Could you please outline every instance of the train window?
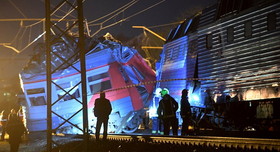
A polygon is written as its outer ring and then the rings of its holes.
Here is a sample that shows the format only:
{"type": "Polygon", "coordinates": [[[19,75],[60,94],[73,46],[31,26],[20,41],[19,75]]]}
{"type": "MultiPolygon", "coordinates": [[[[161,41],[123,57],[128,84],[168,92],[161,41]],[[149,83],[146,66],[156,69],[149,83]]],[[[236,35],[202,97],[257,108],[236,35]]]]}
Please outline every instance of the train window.
{"type": "Polygon", "coordinates": [[[106,80],[108,81],[104,81],[100,83],[89,85],[92,95],[93,94],[98,93],[96,92],[107,90],[112,88],[110,80],[106,80]]]}
{"type": "Polygon", "coordinates": [[[101,79],[108,77],[109,77],[109,73],[107,72],[105,73],[103,73],[88,77],[88,82],[90,82],[101,79]]]}
{"type": "Polygon", "coordinates": [[[182,24],[178,25],[172,38],[173,40],[178,33],[179,28],[180,30],[181,25],[182,24]]]}
{"type": "Polygon", "coordinates": [[[131,53],[129,52],[123,52],[122,57],[122,58],[126,59],[130,59],[129,58],[131,55],[131,53]]]}
{"type": "MultiPolygon", "coordinates": [[[[71,94],[71,90],[69,94],[65,94],[65,95],[62,99],[64,100],[62,101],[67,101],[73,99],[80,98],[80,94],[79,89],[77,89],[72,93],[71,94]],[[72,95],[69,95],[70,94],[72,95]]],[[[64,94],[63,95],[59,94],[58,93],[58,97],[61,98],[64,94]]]]}
{"type": "Polygon", "coordinates": [[[29,97],[29,99],[31,103],[32,106],[37,106],[46,105],[46,101],[44,96],[38,96],[36,97],[29,97]]]}
{"type": "Polygon", "coordinates": [[[128,80],[128,77],[125,72],[123,68],[121,66],[119,69],[123,78],[125,82],[128,82],[129,78],[128,80]]]}
{"type": "Polygon", "coordinates": [[[174,61],[178,60],[179,55],[180,51],[180,46],[177,46],[176,48],[175,46],[172,52],[172,55],[171,60],[174,61]]]}
{"type": "Polygon", "coordinates": [[[190,19],[187,24],[184,31],[184,36],[186,34],[189,29],[190,26],[192,22],[192,19],[190,19]]]}
{"type": "Polygon", "coordinates": [[[207,34],[206,37],[206,48],[208,49],[212,49],[212,34],[207,34]]]}
{"type": "Polygon", "coordinates": [[[28,95],[35,94],[45,93],[45,89],[43,88],[38,88],[36,89],[30,89],[26,90],[26,91],[28,95]]]}
{"type": "Polygon", "coordinates": [[[144,80],[145,77],[144,76],[142,73],[142,72],[139,71],[136,67],[132,66],[131,66],[133,70],[136,74],[141,80],[144,80]]]}
{"type": "Polygon", "coordinates": [[[227,41],[228,43],[232,43],[234,40],[234,28],[232,27],[228,27],[227,32],[227,41]]]}
{"type": "Polygon", "coordinates": [[[272,12],[268,14],[267,17],[267,30],[269,31],[276,30],[276,16],[275,12],[272,12]]]}
{"type": "Polygon", "coordinates": [[[167,41],[172,40],[173,37],[176,30],[176,28],[175,28],[173,29],[172,29],[168,35],[167,40],[167,41]]]}
{"type": "Polygon", "coordinates": [[[173,49],[167,49],[165,52],[165,59],[164,57],[165,61],[166,62],[167,62],[171,61],[173,49]]]}
{"type": "Polygon", "coordinates": [[[244,34],[245,38],[248,38],[252,36],[252,21],[250,20],[248,21],[246,21],[244,25],[244,34]]]}

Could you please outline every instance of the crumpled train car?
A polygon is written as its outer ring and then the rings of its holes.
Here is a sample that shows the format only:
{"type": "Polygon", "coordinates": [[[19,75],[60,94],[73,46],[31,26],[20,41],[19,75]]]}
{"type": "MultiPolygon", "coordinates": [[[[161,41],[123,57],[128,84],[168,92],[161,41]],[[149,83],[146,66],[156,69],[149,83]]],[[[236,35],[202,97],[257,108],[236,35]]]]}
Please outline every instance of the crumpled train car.
{"type": "MultiPolygon", "coordinates": [[[[99,91],[106,91],[106,96],[111,102],[112,108],[112,112],[109,119],[108,131],[116,133],[125,132],[132,132],[136,130],[141,122],[141,118],[145,113],[143,108],[147,107],[154,88],[154,84],[145,82],[155,81],[155,73],[138,52],[134,49],[129,47],[123,46],[120,43],[106,40],[101,43],[96,43],[95,47],[86,53],[86,71],[87,91],[88,109],[89,127],[91,132],[95,132],[96,117],[94,117],[93,112],[95,99],[99,97],[99,91]],[[132,87],[125,87],[127,86],[134,86],[132,87]]],[[[30,66],[36,62],[34,59],[29,62],[29,66],[20,73],[20,77],[25,99],[23,104],[27,127],[29,131],[39,131],[46,130],[47,125],[46,84],[46,75],[45,70],[37,70],[45,62],[40,55],[37,59],[38,67],[34,66],[30,66]]],[[[54,82],[63,88],[52,85],[52,100],[55,101],[59,98],[59,102],[52,106],[52,110],[63,117],[53,115],[52,120],[53,129],[63,122],[62,118],[66,119],[82,108],[82,105],[75,100],[75,98],[81,98],[81,85],[74,86],[80,81],[80,77],[73,68],[80,66],[79,60],[74,60],[73,66],[67,67],[60,71],[53,74],[52,78],[54,82]],[[64,96],[64,90],[70,93],[64,96]]],[[[83,121],[82,112],[80,112],[69,120],[72,123],[82,128],[83,121]]],[[[59,131],[69,133],[79,133],[79,130],[73,128],[69,123],[64,123],[59,131]]],[[[67,48],[64,42],[56,44],[51,48],[58,53],[63,54],[67,48]]]]}

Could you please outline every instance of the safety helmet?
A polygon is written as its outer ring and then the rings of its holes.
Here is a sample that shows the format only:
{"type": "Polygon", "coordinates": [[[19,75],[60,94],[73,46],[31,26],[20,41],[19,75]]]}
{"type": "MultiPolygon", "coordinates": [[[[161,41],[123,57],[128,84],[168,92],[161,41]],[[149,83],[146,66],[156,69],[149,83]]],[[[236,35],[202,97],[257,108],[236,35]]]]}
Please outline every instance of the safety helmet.
{"type": "Polygon", "coordinates": [[[169,94],[169,90],[166,88],[164,88],[160,91],[162,92],[160,92],[162,97],[167,94],[169,94]]]}

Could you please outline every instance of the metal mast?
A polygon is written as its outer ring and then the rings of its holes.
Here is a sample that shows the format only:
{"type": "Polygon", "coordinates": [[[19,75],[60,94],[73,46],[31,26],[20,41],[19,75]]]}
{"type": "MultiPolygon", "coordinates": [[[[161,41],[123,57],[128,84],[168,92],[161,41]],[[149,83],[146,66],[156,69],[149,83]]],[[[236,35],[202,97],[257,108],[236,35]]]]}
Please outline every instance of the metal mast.
{"type": "Polygon", "coordinates": [[[47,151],[52,151],[54,145],[57,145],[52,138],[52,134],[62,127],[66,123],[71,125],[72,127],[82,131],[84,137],[83,148],[84,146],[84,151],[88,151],[88,142],[89,138],[88,127],[88,122],[86,84],[86,78],[85,55],[85,41],[83,21],[83,0],[63,0],[59,1],[55,0],[45,0],[46,20],[45,26],[46,36],[46,58],[47,66],[46,70],[47,74],[47,151]],[[81,104],[81,108],[77,112],[72,115],[67,117],[59,115],[59,114],[53,111],[53,106],[61,100],[61,97],[54,101],[52,97],[54,95],[53,92],[57,87],[63,90],[65,94],[62,96],[69,95],[81,104]],[[66,67],[70,67],[76,70],[78,74],[80,74],[81,81],[76,84],[69,90],[64,90],[63,87],[58,84],[54,81],[53,77],[55,73],[61,70],[66,67]],[[67,52],[64,53],[71,53],[74,54],[67,57],[69,58],[63,58],[56,53],[52,48],[52,45],[58,41],[62,41],[66,44],[67,52]],[[83,118],[83,126],[81,127],[71,122],[72,118],[81,113],[83,118]],[[82,91],[82,98],[75,98],[74,96],[70,95],[70,91],[76,87],[80,87],[82,91]],[[53,126],[53,122],[52,120],[53,116],[58,117],[64,121],[56,127],[53,126]],[[70,62],[75,60],[79,59],[80,63],[80,67],[74,67],[70,62]],[[65,25],[65,22],[60,22],[65,19],[73,19],[76,20],[65,25]],[[58,60],[61,61],[59,65],[53,63],[58,60]],[[55,19],[60,18],[57,20],[55,19]]]}

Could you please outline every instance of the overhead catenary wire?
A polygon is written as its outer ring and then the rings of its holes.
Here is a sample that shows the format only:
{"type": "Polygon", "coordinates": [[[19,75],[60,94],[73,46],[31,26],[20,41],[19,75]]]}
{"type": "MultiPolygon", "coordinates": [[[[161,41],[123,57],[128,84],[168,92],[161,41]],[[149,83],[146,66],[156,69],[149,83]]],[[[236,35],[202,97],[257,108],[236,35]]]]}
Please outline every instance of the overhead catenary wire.
{"type": "MultiPolygon", "coordinates": [[[[20,33],[22,29],[22,28],[19,28],[16,35],[15,36],[11,42],[10,41],[11,44],[15,42],[16,39],[20,33]]],[[[22,26],[23,22],[21,20],[20,25],[20,27],[22,26]]]]}
{"type": "Polygon", "coordinates": [[[16,9],[24,18],[28,18],[27,17],[15,4],[10,0],[9,1],[16,9]]]}
{"type": "Polygon", "coordinates": [[[161,0],[161,1],[149,7],[134,14],[124,19],[125,20],[127,20],[135,16],[148,10],[160,4],[166,0],[161,0]]]}
{"type": "MultiPolygon", "coordinates": [[[[16,7],[18,6],[13,2],[11,1],[13,0],[9,0],[9,3],[21,14],[24,18],[28,18],[27,17],[19,8],[20,7],[16,7]]],[[[16,35],[11,42],[11,45],[14,41],[15,42],[22,30],[23,24],[22,20],[20,23],[20,28],[17,33],[16,35]]],[[[25,33],[25,29],[26,30],[25,28],[23,33],[25,33]]],[[[4,45],[5,47],[8,45],[4,45]]],[[[21,35],[20,37],[22,37],[21,35]]]]}
{"type": "MultiPolygon", "coordinates": [[[[116,22],[106,26],[101,26],[94,34],[90,35],[93,36],[100,32],[100,31],[113,26],[122,22],[126,21],[131,18],[150,9],[156,6],[165,1],[166,0],[161,0],[161,1],[147,8],[129,16],[116,22]]],[[[133,5],[137,2],[138,2],[138,0],[134,0],[124,6],[109,14],[119,14],[121,13],[128,8],[133,5]],[[122,10],[119,13],[113,13],[113,12],[117,12],[119,10],[122,10]],[[125,9],[123,10],[120,9],[125,9]]],[[[12,50],[16,50],[15,49],[18,51],[15,52],[19,53],[25,50],[26,49],[40,38],[46,33],[44,32],[38,36],[30,42],[22,49],[18,50],[15,48],[13,46],[9,46],[9,48],[13,47],[14,49],[12,50]]],[[[69,10],[66,14],[57,21],[57,23],[61,22],[63,20],[72,13],[75,9],[74,7],[73,9],[69,10]]],[[[43,20],[30,25],[24,26],[29,28],[34,26],[38,24],[43,21],[43,20]]],[[[52,14],[53,15],[61,8],[63,4],[62,5],[54,10],[52,14]]],[[[110,19],[105,20],[106,22],[112,19],[113,17],[108,18],[110,19]]],[[[25,33],[26,29],[25,29],[23,33],[25,33]]],[[[85,0],[83,0],[84,3],[85,0]]],[[[103,16],[106,17],[106,16],[107,15],[103,16]]],[[[7,45],[4,46],[7,47],[7,45]]],[[[103,18],[102,16],[101,18],[103,18]]]]}
{"type": "MultiPolygon", "coordinates": [[[[123,9],[127,8],[127,6],[131,6],[139,1],[140,0],[133,0],[123,6],[114,11],[112,11],[112,12],[97,19],[93,20],[87,23],[90,24],[91,24],[100,20],[107,17],[108,16],[112,15],[113,14],[114,14],[120,10],[121,10],[122,13],[123,9]]],[[[100,24],[99,22],[98,24],[100,24]]]]}
{"type": "Polygon", "coordinates": [[[132,6],[139,1],[137,0],[138,1],[134,0],[118,9],[110,13],[93,21],[88,22],[90,23],[92,23],[87,25],[90,26],[100,26],[98,30],[90,36],[92,37],[94,36],[102,30],[108,28],[117,24],[121,22],[122,22],[122,20],[106,26],[103,26],[103,24],[115,17],[121,13],[122,13],[126,10],[132,6]],[[95,21],[101,20],[102,19],[110,15],[113,15],[111,14],[115,14],[112,16],[100,23],[92,24],[95,21]],[[118,13],[114,13],[118,11],[119,11],[118,13]]]}
{"type": "MultiPolygon", "coordinates": [[[[3,44],[4,47],[9,48],[13,50],[18,53],[20,53],[26,49],[34,43],[39,39],[45,34],[45,31],[43,32],[30,42],[23,48],[22,49],[18,49],[14,47],[9,45],[10,44],[3,44]]],[[[19,27],[23,28],[24,27],[24,29],[23,34],[19,37],[22,37],[18,39],[22,39],[23,36],[26,31],[26,28],[29,27],[29,28],[43,21],[45,20],[43,18],[42,21],[41,20],[37,22],[32,25],[29,26],[23,26],[22,20],[21,22],[21,26],[19,27]]],[[[57,20],[57,22],[53,25],[55,25],[60,22],[66,18],[66,16],[69,16],[77,7],[76,5],[76,7],[72,9],[68,12],[61,18],[57,20]]],[[[56,8],[51,15],[53,15],[59,10],[61,10],[58,8],[60,8],[66,3],[64,2],[60,7],[56,8]]],[[[15,40],[17,38],[20,32],[19,31],[16,38],[15,36],[15,40]]],[[[84,3],[85,0],[83,0],[84,3]]]]}
{"type": "MultiPolygon", "coordinates": [[[[122,22],[126,21],[131,18],[150,9],[160,4],[166,0],[160,0],[162,1],[158,2],[155,4],[140,11],[129,16],[125,18],[115,22],[109,25],[105,26],[102,25],[106,22],[102,22],[102,24],[101,24],[99,29],[93,34],[91,35],[92,37],[96,35],[96,34],[100,32],[100,31],[113,26],[122,22]]],[[[123,12],[122,10],[121,12],[123,12]]]]}

